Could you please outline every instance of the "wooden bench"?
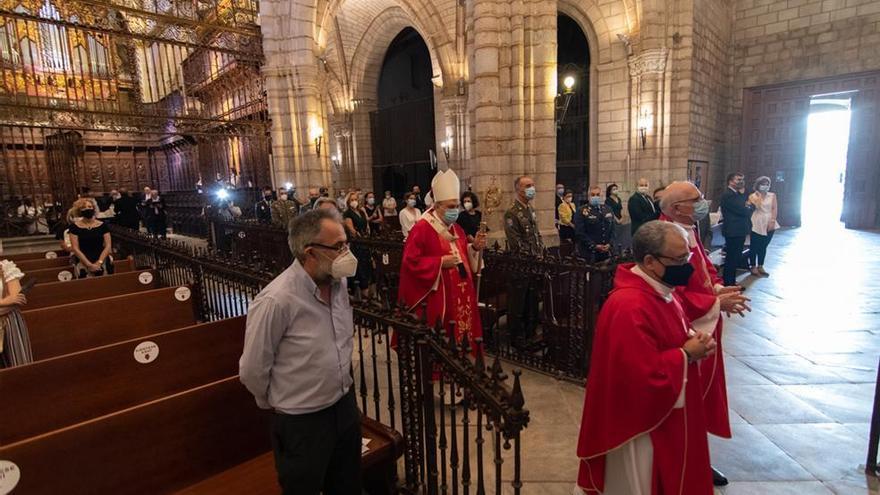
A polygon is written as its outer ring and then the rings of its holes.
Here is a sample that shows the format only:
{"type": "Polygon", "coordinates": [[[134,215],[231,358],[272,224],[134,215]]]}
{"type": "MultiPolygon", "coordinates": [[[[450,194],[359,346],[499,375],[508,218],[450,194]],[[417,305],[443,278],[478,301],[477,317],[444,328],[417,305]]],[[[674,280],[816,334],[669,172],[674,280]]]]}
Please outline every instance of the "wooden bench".
{"type": "MultiPolygon", "coordinates": [[[[29,272],[25,272],[25,274],[36,278],[38,283],[46,283],[62,281],[62,272],[70,273],[71,281],[74,277],[74,272],[72,267],[56,267],[52,268],[34,270],[29,272]]],[[[134,260],[130,259],[118,260],[113,262],[115,273],[122,273],[135,271],[134,260]]]]}
{"type": "MultiPolygon", "coordinates": [[[[197,325],[44,360],[0,371],[0,386],[3,396],[16,399],[0,401],[0,446],[5,445],[187,390],[237,374],[245,328],[245,317],[197,325]],[[151,362],[142,364],[134,358],[136,346],[147,341],[154,343],[158,350],[151,362]]],[[[139,354],[155,352],[150,349],[139,354]]]]}
{"type": "Polygon", "coordinates": [[[182,301],[176,298],[175,291],[183,289],[178,287],[170,287],[130,294],[24,311],[22,315],[28,327],[34,359],[40,360],[120,342],[195,324],[196,315],[192,297],[182,301]]]}
{"type": "Polygon", "coordinates": [[[155,272],[147,270],[121,273],[106,276],[75,280],[66,282],[38,283],[27,295],[27,304],[22,309],[31,310],[40,308],[132,293],[159,288],[159,284],[155,272]]]}
{"type": "MultiPolygon", "coordinates": [[[[273,454],[269,452],[225,471],[176,493],[176,495],[237,495],[246,493],[250,495],[281,495],[281,490],[278,484],[273,454]]],[[[371,495],[381,495],[393,493],[396,460],[403,454],[403,439],[399,433],[365,416],[362,421],[362,437],[370,439],[368,446],[369,450],[362,455],[362,472],[364,487],[371,495]]]]}
{"type": "Polygon", "coordinates": [[[70,256],[62,256],[57,258],[47,259],[24,260],[16,263],[19,269],[25,272],[58,267],[69,267],[71,263],[70,256]]]}
{"type": "Polygon", "coordinates": [[[0,459],[14,463],[20,473],[20,480],[12,493],[26,495],[90,495],[99,494],[132,495],[173,493],[270,451],[269,414],[257,408],[251,395],[240,383],[237,375],[213,383],[1,447],[0,459]]]}
{"type": "Polygon", "coordinates": [[[54,250],[54,251],[23,253],[11,255],[0,255],[0,259],[6,259],[17,263],[28,260],[34,260],[47,259],[47,257],[53,257],[48,253],[54,253],[54,256],[59,257],[68,255],[67,251],[59,250],[54,250]]]}

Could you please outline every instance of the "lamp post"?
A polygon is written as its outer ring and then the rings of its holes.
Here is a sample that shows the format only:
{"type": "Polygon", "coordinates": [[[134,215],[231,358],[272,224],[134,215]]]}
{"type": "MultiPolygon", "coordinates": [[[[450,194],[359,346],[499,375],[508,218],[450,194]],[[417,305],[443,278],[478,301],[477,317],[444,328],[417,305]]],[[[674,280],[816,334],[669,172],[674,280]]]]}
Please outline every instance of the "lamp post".
{"type": "Polygon", "coordinates": [[[451,145],[452,145],[452,141],[451,137],[446,137],[448,138],[441,143],[441,147],[444,153],[445,158],[447,162],[449,161],[451,145]]]}
{"type": "Polygon", "coordinates": [[[557,121],[556,119],[557,130],[561,129],[563,123],[572,98],[574,94],[574,88],[576,84],[576,79],[574,75],[570,73],[563,77],[563,92],[556,97],[556,101],[557,121]]]}

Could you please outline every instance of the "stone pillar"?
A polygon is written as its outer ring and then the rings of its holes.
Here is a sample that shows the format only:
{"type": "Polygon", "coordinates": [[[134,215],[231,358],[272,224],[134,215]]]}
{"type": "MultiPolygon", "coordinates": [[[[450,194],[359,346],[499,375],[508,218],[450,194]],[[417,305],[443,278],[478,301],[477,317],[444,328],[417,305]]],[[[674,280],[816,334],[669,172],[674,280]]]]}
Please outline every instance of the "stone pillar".
{"type": "Polygon", "coordinates": [[[373,187],[373,163],[370,113],[377,109],[377,101],[372,100],[358,100],[355,104],[352,116],[352,140],[351,138],[353,161],[353,180],[355,184],[360,184],[364,187],[373,187]]]}
{"type": "Polygon", "coordinates": [[[633,168],[635,174],[649,178],[655,184],[668,183],[670,123],[670,114],[666,94],[667,65],[669,50],[662,47],[645,50],[629,59],[629,69],[632,82],[632,104],[630,109],[633,126],[632,135],[635,141],[633,145],[635,162],[633,168]]]}

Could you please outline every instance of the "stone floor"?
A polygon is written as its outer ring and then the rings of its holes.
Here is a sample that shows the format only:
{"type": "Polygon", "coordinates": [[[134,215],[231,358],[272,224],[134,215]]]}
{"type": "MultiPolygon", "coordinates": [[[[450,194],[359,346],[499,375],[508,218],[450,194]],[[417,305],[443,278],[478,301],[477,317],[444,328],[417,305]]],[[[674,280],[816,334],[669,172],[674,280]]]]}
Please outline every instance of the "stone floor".
{"type": "MultiPolygon", "coordinates": [[[[880,273],[880,234],[842,230],[831,231],[788,230],[779,233],[771,245],[766,266],[772,277],[759,279],[742,275],[754,310],[744,318],[737,316],[726,321],[724,341],[728,386],[734,434],[733,440],[710,439],[713,463],[730,477],[731,485],[716,493],[727,495],[817,495],[821,494],[860,495],[880,493],[875,483],[870,489],[863,470],[866,457],[869,425],[880,347],[880,280],[874,277],[880,273]]],[[[525,373],[523,386],[532,421],[523,439],[525,494],[570,494],[578,465],[574,455],[584,390],[539,374],[525,373]]]]}

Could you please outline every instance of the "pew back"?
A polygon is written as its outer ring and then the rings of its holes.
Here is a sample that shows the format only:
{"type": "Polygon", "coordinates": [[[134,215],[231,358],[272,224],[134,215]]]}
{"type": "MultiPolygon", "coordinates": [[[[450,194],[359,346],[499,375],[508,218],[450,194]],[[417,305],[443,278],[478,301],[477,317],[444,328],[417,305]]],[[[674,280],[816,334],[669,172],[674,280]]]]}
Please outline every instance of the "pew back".
{"type": "Polygon", "coordinates": [[[16,262],[17,267],[25,272],[43,269],[59,267],[67,267],[71,264],[69,256],[62,256],[51,259],[43,259],[27,260],[16,262]]]}
{"type": "Polygon", "coordinates": [[[55,251],[23,253],[11,255],[0,255],[0,259],[7,259],[16,263],[27,260],[47,259],[47,256],[52,257],[53,255],[47,253],[54,253],[55,257],[68,256],[67,252],[60,250],[53,250],[55,251]]]}
{"type": "Polygon", "coordinates": [[[144,291],[159,288],[159,281],[152,270],[121,273],[107,276],[75,280],[66,282],[38,283],[27,295],[28,302],[24,309],[29,310],[102,298],[144,291]]]}
{"type": "MultiPolygon", "coordinates": [[[[62,281],[62,278],[67,277],[74,278],[74,273],[72,267],[67,266],[63,267],[58,267],[34,270],[24,273],[35,278],[39,283],[48,283],[62,281]],[[62,275],[62,272],[66,272],[70,275],[62,275]]],[[[113,261],[115,273],[122,273],[134,271],[135,268],[133,259],[126,259],[113,261]]]]}
{"type": "Polygon", "coordinates": [[[131,495],[172,493],[269,451],[269,414],[256,408],[252,395],[240,384],[237,375],[226,379],[9,445],[0,448],[0,458],[15,464],[20,474],[20,479],[14,493],[33,495],[89,495],[100,494],[131,495]]]}
{"type": "Polygon", "coordinates": [[[180,392],[235,375],[244,337],[245,318],[241,317],[188,327],[41,361],[0,371],[0,387],[4,396],[16,399],[0,401],[0,446],[12,443],[180,392]],[[136,360],[135,355],[143,359],[146,352],[148,362],[142,363],[136,360]],[[155,343],[137,351],[138,346],[145,342],[155,343]]]}
{"type": "Polygon", "coordinates": [[[136,293],[24,311],[22,315],[28,327],[34,359],[39,360],[133,339],[143,336],[196,324],[195,307],[188,287],[170,287],[136,293]]]}

